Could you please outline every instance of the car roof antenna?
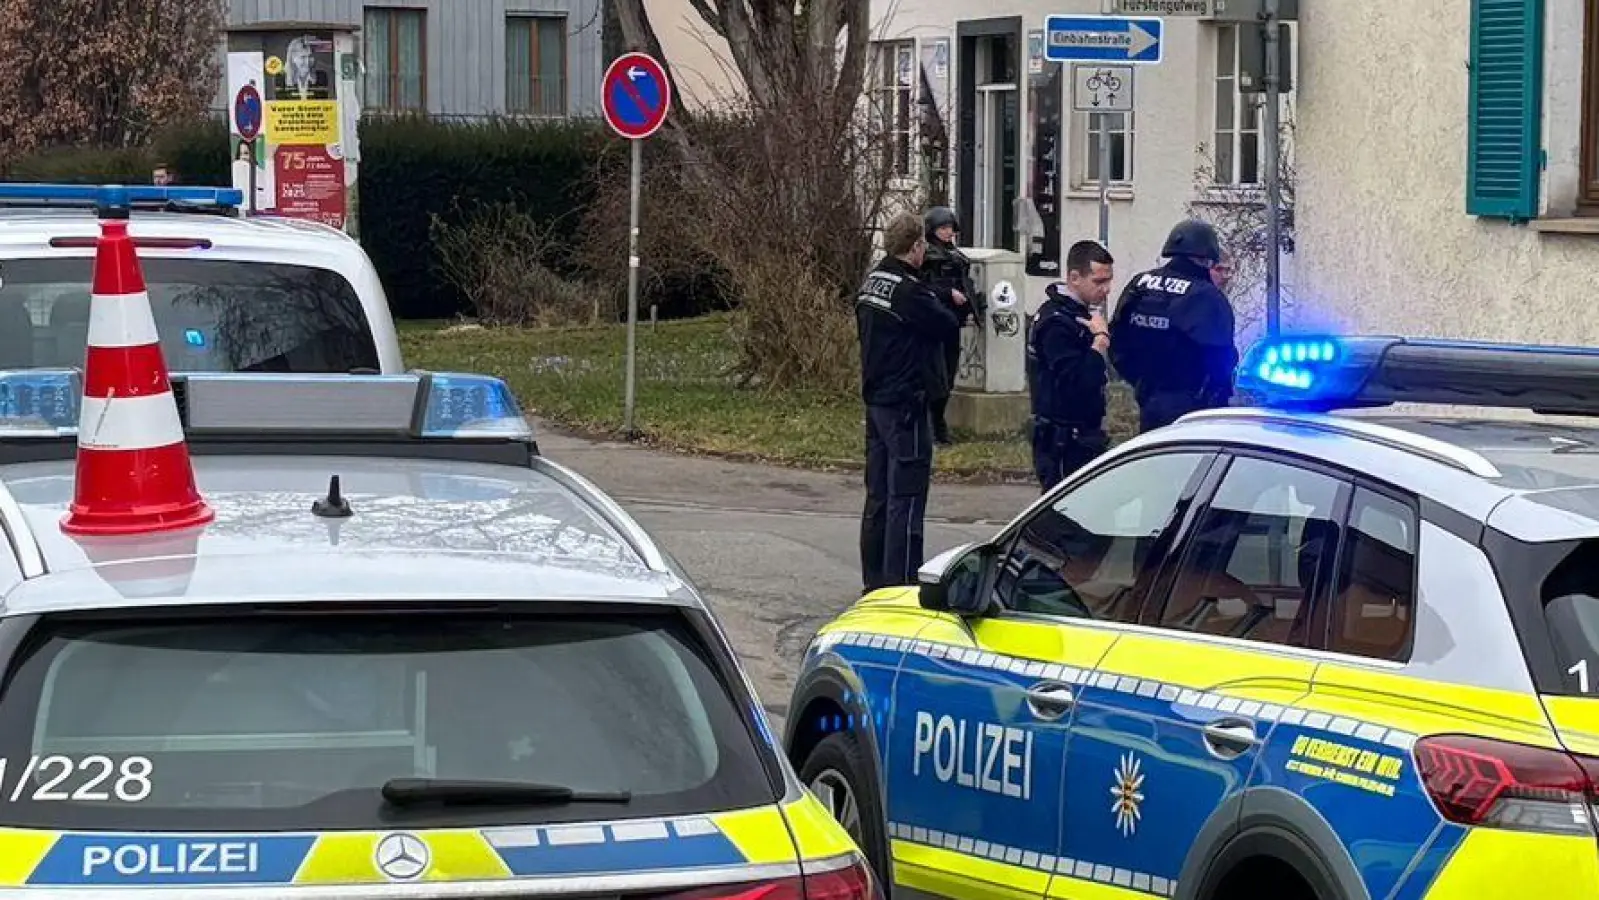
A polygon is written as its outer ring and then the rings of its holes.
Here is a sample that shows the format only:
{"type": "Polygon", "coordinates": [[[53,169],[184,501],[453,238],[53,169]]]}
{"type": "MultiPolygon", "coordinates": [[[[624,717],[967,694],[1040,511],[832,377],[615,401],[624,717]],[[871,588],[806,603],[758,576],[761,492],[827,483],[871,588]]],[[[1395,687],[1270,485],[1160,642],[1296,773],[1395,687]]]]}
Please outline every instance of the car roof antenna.
{"type": "Polygon", "coordinates": [[[353,515],[353,511],[341,493],[339,475],[332,475],[330,481],[327,497],[316,500],[312,506],[313,514],[320,517],[334,519],[345,518],[353,515]]]}

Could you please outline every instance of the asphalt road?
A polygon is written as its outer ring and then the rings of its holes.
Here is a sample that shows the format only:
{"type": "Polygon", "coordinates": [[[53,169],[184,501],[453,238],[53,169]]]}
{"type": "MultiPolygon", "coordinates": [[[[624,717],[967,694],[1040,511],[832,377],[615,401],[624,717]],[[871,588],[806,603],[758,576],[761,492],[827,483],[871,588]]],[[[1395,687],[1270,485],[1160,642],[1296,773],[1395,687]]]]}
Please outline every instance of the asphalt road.
{"type": "MultiPolygon", "coordinates": [[[[798,659],[817,628],[851,603],[859,595],[858,520],[864,493],[860,473],[812,472],[658,452],[623,443],[597,442],[566,436],[540,424],[538,441],[544,454],[577,470],[621,502],[678,560],[713,603],[777,727],[782,728],[798,659]]],[[[1037,496],[1036,489],[1012,485],[934,485],[927,522],[927,556],[967,540],[987,538],[1037,496]]]]}

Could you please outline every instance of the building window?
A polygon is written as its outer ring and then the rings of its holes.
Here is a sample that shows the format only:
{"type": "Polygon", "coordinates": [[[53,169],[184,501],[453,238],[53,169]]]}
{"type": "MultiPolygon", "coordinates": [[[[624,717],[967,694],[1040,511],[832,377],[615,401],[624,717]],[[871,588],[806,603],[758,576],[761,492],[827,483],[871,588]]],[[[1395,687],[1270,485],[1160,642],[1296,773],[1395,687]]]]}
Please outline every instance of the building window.
{"type": "Polygon", "coordinates": [[[1578,212],[1585,215],[1599,215],[1599,0],[1586,0],[1584,6],[1586,28],[1583,55],[1583,81],[1581,159],[1582,172],[1578,205],[1578,212]]]}
{"type": "Polygon", "coordinates": [[[567,111],[567,23],[564,17],[542,16],[511,16],[506,21],[507,107],[509,113],[541,116],[565,116],[567,111]]]}
{"type": "Polygon", "coordinates": [[[389,8],[366,8],[364,17],[363,36],[365,73],[363,105],[369,109],[387,111],[426,111],[426,35],[424,10],[389,8]]]}
{"type": "Polygon", "coordinates": [[[1130,184],[1133,178],[1133,113],[1110,113],[1106,114],[1076,113],[1075,133],[1082,137],[1076,144],[1079,161],[1075,168],[1078,177],[1076,187],[1083,188],[1096,186],[1100,178],[1101,143],[1108,135],[1110,156],[1109,179],[1112,183],[1130,184]]]}
{"type": "Polygon", "coordinates": [[[874,59],[871,96],[873,126],[884,147],[884,165],[888,174],[895,178],[910,179],[917,177],[914,166],[915,136],[918,118],[915,42],[911,40],[873,42],[874,59]]]}
{"type": "MultiPolygon", "coordinates": [[[[1264,183],[1264,93],[1244,92],[1240,91],[1240,73],[1247,54],[1241,52],[1240,28],[1257,26],[1224,25],[1216,28],[1214,75],[1213,136],[1208,148],[1210,179],[1217,186],[1258,186],[1264,183]]],[[[1290,59],[1297,68],[1297,24],[1289,22],[1290,59]]],[[[1292,113],[1292,93],[1282,96],[1282,122],[1290,121],[1292,113]]]]}

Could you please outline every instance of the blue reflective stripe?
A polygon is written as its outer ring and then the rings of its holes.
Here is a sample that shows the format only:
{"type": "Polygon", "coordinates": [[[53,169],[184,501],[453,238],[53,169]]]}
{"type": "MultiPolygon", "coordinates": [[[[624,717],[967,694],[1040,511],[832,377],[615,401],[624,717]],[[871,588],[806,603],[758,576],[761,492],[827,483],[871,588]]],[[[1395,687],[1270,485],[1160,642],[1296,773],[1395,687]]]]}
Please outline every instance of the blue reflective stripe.
{"type": "Polygon", "coordinates": [[[69,834],[61,836],[29,877],[29,886],[164,885],[238,885],[291,883],[317,838],[311,835],[257,836],[221,835],[69,834]]]}
{"type": "Polygon", "coordinates": [[[485,834],[512,874],[518,877],[591,874],[747,865],[745,855],[708,819],[698,818],[665,822],[646,822],[631,826],[627,824],[555,826],[485,834]]]}

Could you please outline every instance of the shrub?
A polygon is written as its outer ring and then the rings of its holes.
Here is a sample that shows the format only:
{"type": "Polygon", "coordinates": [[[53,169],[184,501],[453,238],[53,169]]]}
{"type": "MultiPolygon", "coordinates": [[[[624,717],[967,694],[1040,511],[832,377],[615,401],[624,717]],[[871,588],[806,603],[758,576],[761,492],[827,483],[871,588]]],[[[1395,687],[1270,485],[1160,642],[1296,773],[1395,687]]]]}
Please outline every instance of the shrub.
{"type": "Polygon", "coordinates": [[[516,326],[590,324],[616,317],[617,306],[615,293],[562,276],[554,268],[565,254],[558,235],[559,225],[542,223],[510,201],[482,203],[468,210],[453,209],[449,219],[433,214],[430,233],[445,280],[460,291],[480,319],[488,324],[516,326]]]}

